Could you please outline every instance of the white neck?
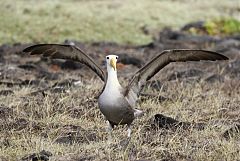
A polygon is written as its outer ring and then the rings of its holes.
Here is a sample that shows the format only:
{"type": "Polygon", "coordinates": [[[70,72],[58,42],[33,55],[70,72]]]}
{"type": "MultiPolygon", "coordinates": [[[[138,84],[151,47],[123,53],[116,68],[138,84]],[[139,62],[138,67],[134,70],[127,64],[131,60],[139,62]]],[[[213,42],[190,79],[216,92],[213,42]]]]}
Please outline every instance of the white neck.
{"type": "Polygon", "coordinates": [[[106,87],[111,87],[109,88],[114,87],[119,87],[120,86],[117,76],[117,71],[112,68],[113,67],[107,66],[107,70],[108,74],[106,87]]]}

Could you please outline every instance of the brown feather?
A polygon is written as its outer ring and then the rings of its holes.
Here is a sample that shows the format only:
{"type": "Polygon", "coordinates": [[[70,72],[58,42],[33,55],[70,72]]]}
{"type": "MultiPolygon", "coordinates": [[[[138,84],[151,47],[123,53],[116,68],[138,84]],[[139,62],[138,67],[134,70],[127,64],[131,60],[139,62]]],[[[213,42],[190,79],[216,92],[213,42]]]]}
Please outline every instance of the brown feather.
{"type": "Polygon", "coordinates": [[[86,65],[96,73],[101,79],[101,80],[105,82],[106,78],[105,79],[105,74],[101,68],[95,63],[93,59],[86,54],[79,48],[75,46],[71,45],[52,44],[37,44],[39,45],[34,45],[27,48],[23,50],[23,52],[27,52],[31,54],[32,55],[42,55],[43,57],[47,57],[59,59],[67,59],[75,61],[77,61],[86,65]]]}
{"type": "Polygon", "coordinates": [[[150,79],[163,68],[167,65],[172,62],[180,62],[193,61],[208,60],[212,61],[221,60],[227,60],[229,59],[225,56],[220,54],[212,51],[200,50],[181,49],[178,49],[174,50],[166,50],[161,53],[154,58],[148,63],[136,72],[126,88],[125,94],[123,94],[127,97],[129,97],[130,91],[133,91],[137,96],[140,93],[142,88],[149,79],[150,79]]]}

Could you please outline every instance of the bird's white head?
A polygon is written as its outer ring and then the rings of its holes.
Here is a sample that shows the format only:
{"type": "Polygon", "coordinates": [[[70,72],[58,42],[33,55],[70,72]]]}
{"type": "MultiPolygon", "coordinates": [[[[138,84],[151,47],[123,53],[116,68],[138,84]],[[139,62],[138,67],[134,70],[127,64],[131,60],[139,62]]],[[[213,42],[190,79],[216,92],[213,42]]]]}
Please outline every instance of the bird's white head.
{"type": "Polygon", "coordinates": [[[118,57],[117,55],[108,55],[106,56],[107,70],[109,71],[113,71],[111,70],[116,71],[117,67],[116,65],[118,57]]]}

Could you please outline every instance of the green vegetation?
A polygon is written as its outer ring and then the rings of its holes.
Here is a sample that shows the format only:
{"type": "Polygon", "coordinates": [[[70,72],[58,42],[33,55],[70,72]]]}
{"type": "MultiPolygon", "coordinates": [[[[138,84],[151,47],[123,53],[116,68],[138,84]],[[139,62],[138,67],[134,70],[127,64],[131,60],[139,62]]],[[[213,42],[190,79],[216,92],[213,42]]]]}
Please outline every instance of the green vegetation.
{"type": "Polygon", "coordinates": [[[207,21],[205,25],[206,29],[208,33],[208,34],[213,35],[222,35],[240,33],[240,21],[237,20],[232,18],[228,18],[230,19],[218,19],[210,21],[207,21]]]}
{"type": "MultiPolygon", "coordinates": [[[[53,0],[55,1],[47,0],[40,1],[32,0],[27,1],[23,0],[16,1],[12,0],[6,1],[0,0],[0,44],[5,43],[28,42],[53,42],[61,42],[67,39],[73,39],[85,42],[100,41],[109,41],[127,44],[143,44],[151,41],[151,35],[146,35],[140,30],[144,26],[150,30],[159,30],[166,26],[170,26],[174,28],[178,28],[189,22],[200,20],[208,20],[215,19],[219,17],[238,17],[237,6],[237,0],[227,1],[227,0],[219,2],[218,0],[193,0],[187,1],[145,0],[118,1],[106,0],[96,1],[98,0],[84,1],[71,0],[67,1],[53,0]]],[[[231,33],[232,31],[232,23],[226,23],[228,24],[224,30],[231,33]]]]}

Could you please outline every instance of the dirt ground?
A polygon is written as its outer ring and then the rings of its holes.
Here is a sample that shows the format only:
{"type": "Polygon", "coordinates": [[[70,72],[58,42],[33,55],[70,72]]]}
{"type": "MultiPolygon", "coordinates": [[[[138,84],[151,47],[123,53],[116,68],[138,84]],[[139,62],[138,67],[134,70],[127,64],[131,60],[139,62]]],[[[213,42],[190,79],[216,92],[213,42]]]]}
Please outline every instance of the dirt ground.
{"type": "Polygon", "coordinates": [[[240,159],[240,142],[239,138],[240,124],[240,35],[221,37],[213,37],[206,35],[191,35],[184,31],[176,31],[166,28],[154,36],[153,42],[140,46],[119,45],[111,42],[97,42],[89,44],[68,40],[62,43],[66,44],[73,42],[91,56],[105,70],[104,61],[106,55],[111,54],[119,55],[118,75],[122,84],[126,85],[127,80],[142,66],[152,58],[163,50],[184,48],[191,49],[203,49],[215,51],[229,57],[230,61],[174,63],[170,64],[157,74],[146,86],[139,102],[140,109],[144,110],[145,115],[134,123],[133,136],[131,140],[126,140],[126,127],[118,127],[113,133],[113,140],[109,144],[107,137],[104,119],[97,107],[96,98],[101,90],[103,84],[97,76],[85,66],[76,62],[60,60],[53,60],[37,57],[31,57],[21,52],[24,48],[33,44],[24,44],[4,45],[0,46],[0,153],[0,160],[33,160],[37,158],[55,160],[236,160],[240,159]]]}

